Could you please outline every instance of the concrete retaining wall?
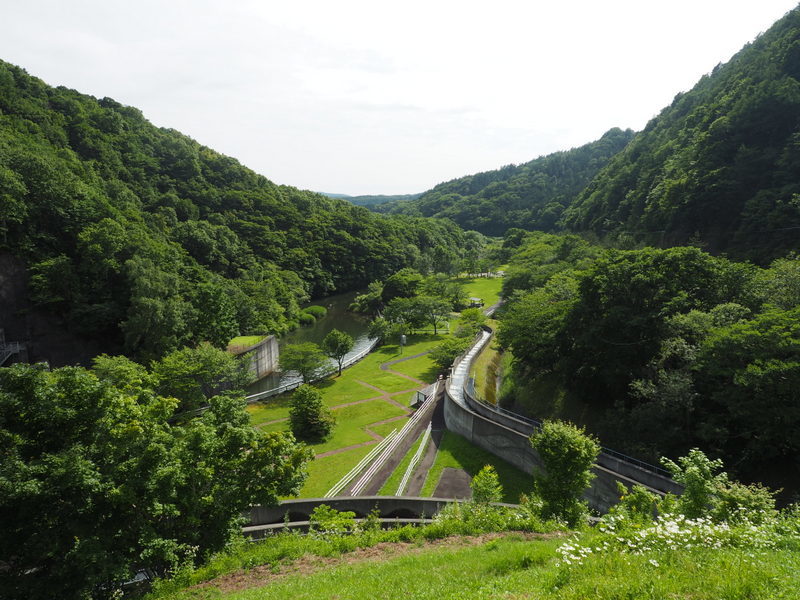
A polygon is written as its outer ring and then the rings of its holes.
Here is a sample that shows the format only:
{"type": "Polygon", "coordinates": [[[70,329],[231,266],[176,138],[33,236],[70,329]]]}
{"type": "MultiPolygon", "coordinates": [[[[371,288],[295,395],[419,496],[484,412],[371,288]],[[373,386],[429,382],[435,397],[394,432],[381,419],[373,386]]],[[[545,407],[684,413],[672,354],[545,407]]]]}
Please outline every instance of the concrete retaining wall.
{"type": "MultiPolygon", "coordinates": [[[[447,429],[464,437],[477,446],[505,460],[529,475],[542,468],[541,460],[528,442],[534,426],[496,412],[488,407],[480,407],[481,414],[456,401],[447,390],[444,401],[444,415],[447,429]],[[515,421],[513,429],[503,423],[515,421]]],[[[602,455],[594,469],[595,478],[584,496],[594,510],[604,513],[619,500],[616,482],[621,482],[629,488],[638,483],[658,493],[669,491],[680,493],[681,487],[671,480],[607,455],[602,455]]],[[[470,402],[469,396],[465,394],[465,404],[470,402]]]]}
{"type": "MultiPolygon", "coordinates": [[[[682,486],[678,484],[670,478],[638,466],[633,463],[601,451],[597,461],[598,466],[622,476],[661,493],[667,493],[680,494],[683,490],[682,486]]],[[[516,433],[526,436],[526,440],[534,431],[534,424],[515,418],[511,415],[500,412],[485,404],[479,402],[472,397],[468,393],[464,393],[464,403],[469,410],[492,422],[516,433]]],[[[530,459],[525,458],[527,465],[530,459]]]]}
{"type": "Polygon", "coordinates": [[[250,357],[251,362],[250,365],[251,371],[256,379],[260,379],[278,370],[279,351],[277,339],[274,335],[270,335],[258,343],[246,349],[243,353],[247,353],[250,357]]]}

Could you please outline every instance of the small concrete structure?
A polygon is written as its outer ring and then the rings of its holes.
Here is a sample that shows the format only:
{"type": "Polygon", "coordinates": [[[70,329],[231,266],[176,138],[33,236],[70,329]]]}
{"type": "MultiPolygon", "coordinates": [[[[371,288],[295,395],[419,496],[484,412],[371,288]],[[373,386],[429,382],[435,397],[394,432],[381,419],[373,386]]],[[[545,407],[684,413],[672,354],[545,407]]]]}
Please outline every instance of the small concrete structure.
{"type": "Polygon", "coordinates": [[[278,370],[279,349],[277,340],[274,335],[264,336],[264,338],[255,344],[246,347],[236,346],[229,346],[228,351],[237,356],[250,355],[250,368],[256,380],[264,377],[278,370]]]}

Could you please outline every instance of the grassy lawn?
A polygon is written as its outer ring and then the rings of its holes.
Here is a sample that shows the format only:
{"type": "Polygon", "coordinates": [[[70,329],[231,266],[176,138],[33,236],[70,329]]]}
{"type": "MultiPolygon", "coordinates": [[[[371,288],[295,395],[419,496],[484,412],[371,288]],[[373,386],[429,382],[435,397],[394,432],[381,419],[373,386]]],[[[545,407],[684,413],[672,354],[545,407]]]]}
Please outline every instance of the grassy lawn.
{"type": "Polygon", "coordinates": [[[239,336],[234,338],[229,342],[227,347],[232,351],[240,350],[254,345],[263,340],[269,336],[263,335],[254,335],[252,336],[239,336]]]}
{"type": "Polygon", "coordinates": [[[289,431],[289,425],[288,421],[280,421],[261,426],[260,429],[266,433],[279,432],[289,431]]]}
{"type": "MultiPolygon", "coordinates": [[[[387,393],[408,391],[408,395],[400,395],[395,399],[406,406],[411,402],[412,390],[420,386],[406,378],[381,370],[380,365],[389,361],[429,350],[443,339],[442,335],[419,334],[408,336],[408,342],[400,355],[398,345],[386,345],[375,350],[354,366],[344,370],[340,377],[331,377],[314,385],[322,392],[324,402],[333,409],[338,421],[332,436],[328,441],[312,446],[317,454],[374,440],[366,431],[367,425],[405,414],[402,409],[381,399],[380,392],[358,382],[368,383],[387,393]],[[374,400],[336,409],[336,406],[371,398],[374,400]]],[[[314,497],[323,494],[365,455],[372,446],[367,446],[315,461],[309,467],[311,476],[301,493],[301,497],[314,497]]],[[[253,425],[261,425],[265,431],[285,431],[290,427],[287,421],[264,426],[267,422],[288,418],[291,392],[247,406],[253,425]]],[[[430,378],[418,376],[425,374],[430,363],[427,357],[399,363],[399,371],[426,381],[430,378]]],[[[402,427],[406,421],[400,420],[372,428],[379,436],[385,436],[393,429],[402,427]]]]}
{"type": "Polygon", "coordinates": [[[313,460],[308,466],[309,475],[298,497],[311,498],[321,497],[362,459],[367,454],[373,449],[375,445],[368,445],[337,454],[313,460]]]}
{"type": "Polygon", "coordinates": [[[490,306],[498,301],[502,285],[503,278],[498,277],[487,278],[483,277],[475,278],[460,278],[455,280],[463,286],[469,297],[477,297],[482,299],[484,303],[484,307],[490,306]]]}
{"type": "MultiPolygon", "coordinates": [[[[442,341],[443,337],[424,334],[408,336],[409,342],[400,355],[398,345],[388,345],[380,347],[354,366],[344,370],[340,377],[332,377],[314,384],[322,393],[324,402],[330,407],[379,396],[381,393],[358,382],[361,381],[371,384],[388,393],[411,390],[417,387],[413,382],[380,369],[380,365],[385,362],[426,351],[442,341]]],[[[287,393],[248,406],[252,424],[259,425],[266,422],[288,417],[291,393],[287,393]]],[[[408,374],[415,378],[414,372],[424,372],[424,359],[416,364],[413,358],[408,374]]],[[[406,373],[402,366],[407,363],[399,363],[398,372],[406,373]]]]}
{"type": "Polygon", "coordinates": [[[420,357],[415,358],[399,363],[392,365],[391,369],[417,379],[426,383],[434,383],[440,371],[428,354],[420,357]]]}
{"type": "Polygon", "coordinates": [[[369,429],[382,437],[386,437],[391,431],[395,429],[400,430],[406,423],[408,419],[398,419],[398,420],[387,423],[382,424],[369,427],[369,429]]]}
{"type": "Polygon", "coordinates": [[[323,400],[327,406],[332,407],[343,404],[356,401],[363,400],[380,396],[380,392],[370,388],[360,383],[345,370],[340,377],[331,378],[318,382],[313,385],[323,394],[323,400]]]}
{"type": "Polygon", "coordinates": [[[251,424],[255,426],[263,425],[261,424],[278,419],[287,418],[289,413],[289,406],[291,394],[283,394],[266,400],[262,402],[258,402],[248,405],[246,409],[250,416],[251,424]]]}
{"type": "MultiPolygon", "coordinates": [[[[350,446],[375,439],[366,432],[367,425],[393,417],[405,414],[402,409],[381,399],[370,401],[333,410],[337,422],[330,439],[322,443],[310,445],[317,454],[350,446]]],[[[267,431],[280,431],[289,430],[289,422],[282,422],[268,427],[267,431]]]]}
{"type": "Polygon", "coordinates": [[[505,461],[471,444],[464,438],[452,432],[445,431],[433,465],[430,469],[420,496],[431,497],[445,467],[463,469],[473,477],[484,465],[491,465],[495,467],[504,492],[504,502],[518,503],[520,494],[531,492],[533,485],[532,476],[528,475],[505,461]]]}
{"type": "Polygon", "coordinates": [[[379,495],[395,495],[398,486],[404,475],[407,468],[420,445],[424,434],[424,430],[411,447],[379,492],[379,495]]]}
{"type": "MultiPolygon", "coordinates": [[[[267,583],[252,582],[253,588],[236,591],[223,591],[216,587],[188,589],[171,597],[185,599],[214,598],[226,600],[314,599],[346,598],[350,600],[396,599],[439,600],[474,599],[609,600],[633,599],[652,600],[665,598],[702,600],[735,599],[767,600],[799,598],[800,553],[790,548],[762,550],[755,555],[747,548],[710,548],[700,547],[648,551],[641,554],[622,552],[600,552],[584,559],[578,564],[565,564],[557,549],[565,543],[564,536],[528,539],[517,533],[507,533],[495,539],[469,542],[465,540],[429,545],[419,543],[413,549],[352,559],[332,560],[328,567],[301,569],[267,583]]],[[[248,552],[270,553],[270,561],[261,560],[277,570],[284,556],[299,557],[302,551],[281,547],[275,550],[265,544],[262,551],[258,546],[247,547],[248,552]]],[[[285,538],[289,541],[305,550],[310,544],[301,537],[285,538]]],[[[584,532],[582,539],[592,534],[584,532]]]]}

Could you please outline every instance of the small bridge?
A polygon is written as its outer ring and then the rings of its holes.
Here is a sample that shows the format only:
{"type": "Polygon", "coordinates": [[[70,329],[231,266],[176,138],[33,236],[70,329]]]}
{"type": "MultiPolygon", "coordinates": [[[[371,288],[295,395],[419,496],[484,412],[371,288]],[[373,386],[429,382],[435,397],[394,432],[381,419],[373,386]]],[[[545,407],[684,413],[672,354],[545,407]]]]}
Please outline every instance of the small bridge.
{"type": "MultiPolygon", "coordinates": [[[[311,512],[321,504],[325,504],[338,511],[353,511],[357,520],[363,519],[376,510],[382,524],[421,524],[428,523],[448,504],[463,502],[463,500],[398,496],[350,496],[345,497],[286,500],[273,507],[255,506],[249,510],[249,523],[243,529],[243,533],[254,539],[260,539],[272,533],[287,528],[308,528],[311,512]]],[[[509,504],[498,504],[502,506],[514,506],[509,504]]]]}

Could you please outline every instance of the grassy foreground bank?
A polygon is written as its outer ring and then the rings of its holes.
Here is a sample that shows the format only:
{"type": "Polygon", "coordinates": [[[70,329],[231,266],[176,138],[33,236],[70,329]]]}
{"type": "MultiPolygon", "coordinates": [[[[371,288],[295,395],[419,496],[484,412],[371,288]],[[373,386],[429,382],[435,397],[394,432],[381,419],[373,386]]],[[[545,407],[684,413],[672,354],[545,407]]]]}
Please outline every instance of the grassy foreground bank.
{"type": "Polygon", "coordinates": [[[800,512],[785,512],[757,525],[745,519],[734,522],[715,522],[702,518],[691,520],[679,515],[666,515],[656,522],[628,519],[622,515],[606,517],[598,527],[574,532],[559,531],[556,524],[539,522],[533,512],[499,515],[484,505],[469,504],[452,511],[430,527],[359,531],[349,534],[318,532],[307,536],[285,533],[258,544],[244,544],[194,572],[188,572],[162,586],[150,598],[247,600],[292,599],[508,599],[527,598],[576,600],[581,599],[795,599],[800,598],[800,512]]]}

